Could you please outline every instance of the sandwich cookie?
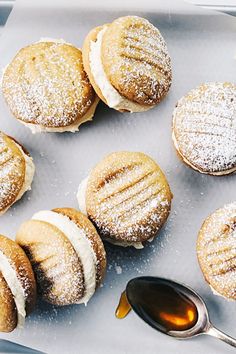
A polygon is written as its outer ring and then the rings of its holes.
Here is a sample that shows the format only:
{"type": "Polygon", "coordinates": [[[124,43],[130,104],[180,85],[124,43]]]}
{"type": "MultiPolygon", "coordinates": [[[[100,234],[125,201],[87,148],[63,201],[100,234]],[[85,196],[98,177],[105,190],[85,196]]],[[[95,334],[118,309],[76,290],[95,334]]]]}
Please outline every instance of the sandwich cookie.
{"type": "Polygon", "coordinates": [[[93,29],[86,37],[83,47],[83,61],[85,70],[98,96],[110,107],[120,111],[139,112],[148,110],[160,102],[168,92],[170,87],[172,78],[171,63],[166,44],[158,29],[145,19],[135,16],[127,16],[116,19],[114,22],[93,29]]]}
{"type": "Polygon", "coordinates": [[[77,197],[80,209],[83,213],[87,214],[89,218],[95,225],[99,233],[103,239],[120,246],[133,246],[136,248],[143,248],[142,243],[146,241],[152,241],[155,236],[168,217],[170,211],[172,194],[165,176],[155,161],[145,154],[138,152],[127,152],[116,152],[107,156],[93,168],[88,177],[79,186],[77,197]]]}
{"type": "Polygon", "coordinates": [[[30,128],[33,133],[40,132],[64,132],[66,131],[75,132],[82,123],[92,119],[98,102],[99,101],[88,79],[83,67],[81,51],[73,46],[60,40],[54,40],[46,39],[21,49],[4,71],[2,82],[2,90],[6,101],[13,115],[22,123],[30,128]]]}
{"type": "Polygon", "coordinates": [[[25,253],[17,243],[1,235],[0,236],[0,332],[11,332],[17,327],[22,328],[24,324],[26,315],[27,315],[33,310],[36,299],[36,285],[34,276],[31,265],[25,253]]]}
{"type": "Polygon", "coordinates": [[[81,213],[75,209],[65,208],[60,208],[49,211],[41,211],[35,214],[32,219],[23,223],[18,230],[16,240],[23,248],[28,255],[36,275],[39,291],[46,301],[59,306],[72,304],[87,303],[101,283],[106,269],[106,256],[103,244],[92,223],[81,213]]]}
{"type": "Polygon", "coordinates": [[[217,82],[203,84],[192,90],[185,96],[179,100],[173,113],[173,119],[172,136],[175,148],[181,159],[188,165],[199,172],[212,175],[225,175],[235,172],[236,168],[236,152],[235,148],[236,144],[236,86],[231,83],[223,83],[217,82]]]}
{"type": "Polygon", "coordinates": [[[5,213],[10,206],[14,203],[21,198],[26,191],[31,189],[31,185],[35,171],[35,167],[32,159],[29,155],[27,151],[17,142],[12,138],[6,135],[2,132],[0,132],[0,215],[5,213]]]}
{"type": "Polygon", "coordinates": [[[204,276],[206,280],[212,289],[213,293],[224,297],[230,299],[236,300],[236,202],[226,205],[222,208],[217,210],[205,220],[199,232],[197,244],[197,252],[198,260],[204,276]]]}

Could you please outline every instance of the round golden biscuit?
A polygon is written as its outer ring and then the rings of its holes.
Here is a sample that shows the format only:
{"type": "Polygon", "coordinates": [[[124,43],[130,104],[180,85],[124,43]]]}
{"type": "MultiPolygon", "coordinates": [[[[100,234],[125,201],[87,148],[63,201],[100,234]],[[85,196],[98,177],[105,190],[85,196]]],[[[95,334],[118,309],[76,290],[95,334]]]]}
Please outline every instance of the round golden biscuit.
{"type": "Polygon", "coordinates": [[[215,294],[220,295],[226,298],[236,300],[236,201],[217,210],[205,220],[199,232],[197,243],[197,254],[199,263],[204,276],[215,294]]]}
{"type": "Polygon", "coordinates": [[[75,209],[65,208],[58,208],[51,211],[41,211],[35,214],[32,219],[23,223],[18,230],[16,240],[23,248],[28,255],[36,275],[39,291],[46,301],[58,306],[80,303],[87,303],[103,279],[106,267],[106,256],[103,244],[94,227],[90,221],[81,213],[75,209]]]}
{"type": "Polygon", "coordinates": [[[214,175],[225,175],[235,172],[236,168],[236,155],[235,151],[236,139],[236,85],[229,83],[214,82],[203,84],[192,90],[186,95],[179,100],[173,113],[172,138],[177,152],[180,158],[188,165],[199,172],[214,175]]]}
{"type": "Polygon", "coordinates": [[[111,107],[121,111],[126,111],[137,112],[146,110],[151,108],[162,100],[169,90],[172,78],[171,63],[166,44],[158,29],[145,19],[135,16],[125,16],[117,19],[110,24],[103,25],[92,30],[87,36],[84,42],[83,49],[83,61],[85,69],[96,92],[101,99],[111,107]]]}
{"type": "Polygon", "coordinates": [[[150,241],[155,237],[158,231],[164,223],[169,215],[172,195],[167,181],[159,166],[148,156],[142,153],[136,152],[127,152],[116,152],[107,156],[99,163],[92,170],[88,177],[85,188],[80,187],[77,195],[80,209],[85,212],[84,205],[88,216],[95,225],[103,239],[115,244],[122,246],[133,246],[137,248],[142,248],[142,242],[149,240],[150,241]]]}
{"type": "Polygon", "coordinates": [[[4,213],[8,210],[11,205],[21,198],[24,193],[31,188],[31,184],[33,179],[35,169],[32,158],[28,154],[24,148],[17,142],[12,138],[6,135],[2,132],[0,132],[0,215],[4,213]]]}
{"type": "Polygon", "coordinates": [[[0,236],[0,304],[0,332],[10,332],[17,327],[22,327],[26,316],[33,310],[36,300],[36,284],[33,271],[30,263],[25,253],[17,243],[1,235],[0,236]]]}
{"type": "Polygon", "coordinates": [[[69,44],[57,40],[53,41],[43,41],[32,44],[20,50],[12,61],[6,68],[3,76],[2,85],[3,94],[8,105],[14,116],[22,123],[30,128],[33,133],[42,131],[53,132],[75,131],[78,130],[79,125],[88,120],[92,119],[98,100],[85,72],[83,67],[81,51],[69,44]]]}

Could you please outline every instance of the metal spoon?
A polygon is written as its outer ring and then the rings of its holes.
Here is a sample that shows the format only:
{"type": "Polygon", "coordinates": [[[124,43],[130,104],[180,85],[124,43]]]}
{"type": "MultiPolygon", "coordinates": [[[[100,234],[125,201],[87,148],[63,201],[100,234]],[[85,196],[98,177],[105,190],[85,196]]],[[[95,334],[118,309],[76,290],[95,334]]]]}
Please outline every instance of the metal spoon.
{"type": "MultiPolygon", "coordinates": [[[[154,328],[170,336],[180,339],[187,339],[202,334],[206,334],[217,338],[234,347],[236,347],[236,339],[232,338],[216,328],[211,324],[206,306],[201,297],[192,289],[186,286],[167,279],[155,277],[144,276],[144,277],[135,278],[129,281],[126,288],[126,293],[127,299],[131,307],[139,317],[140,317],[147,323],[154,328]],[[152,290],[152,298],[155,294],[155,290],[158,298],[158,290],[160,286],[165,289],[171,294],[174,292],[184,300],[195,305],[197,313],[196,320],[192,327],[182,330],[173,330],[165,328],[165,326],[157,322],[150,309],[150,298],[148,296],[152,290]]],[[[164,301],[165,303],[165,297],[163,297],[164,301]]]]}

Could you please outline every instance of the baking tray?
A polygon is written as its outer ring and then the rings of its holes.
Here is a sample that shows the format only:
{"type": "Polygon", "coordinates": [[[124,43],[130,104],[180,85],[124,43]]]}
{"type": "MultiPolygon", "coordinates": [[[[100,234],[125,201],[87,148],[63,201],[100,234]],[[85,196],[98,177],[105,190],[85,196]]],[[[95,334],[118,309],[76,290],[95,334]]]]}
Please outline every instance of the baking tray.
{"type": "Polygon", "coordinates": [[[132,313],[125,320],[116,320],[114,313],[120,295],[129,279],[141,275],[153,275],[167,277],[187,284],[196,289],[206,301],[213,324],[236,337],[235,316],[235,303],[213,295],[205,282],[198,266],[195,249],[197,234],[204,218],[218,207],[236,199],[236,176],[216,177],[202,175],[186,167],[176,156],[171,140],[171,117],[176,101],[190,89],[205,81],[234,81],[236,65],[234,57],[236,50],[235,40],[236,18],[207,11],[187,4],[168,1],[147,1],[143,3],[132,1],[124,3],[115,2],[75,1],[63,1],[41,0],[40,2],[18,1],[11,14],[0,40],[0,66],[4,67],[20,48],[43,37],[62,38],[80,47],[87,32],[93,27],[112,20],[121,15],[136,14],[147,18],[160,29],[167,42],[173,65],[173,84],[167,98],[157,107],[147,112],[137,114],[119,113],[100,103],[93,121],[82,125],[79,133],[49,134],[35,135],[12,118],[1,96],[0,101],[0,129],[16,138],[31,152],[36,165],[36,173],[32,189],[0,219],[0,232],[13,238],[20,224],[38,210],[64,206],[77,207],[76,192],[79,183],[102,157],[112,151],[125,150],[142,151],[152,156],[161,166],[167,177],[174,195],[171,214],[168,221],[155,240],[142,250],[128,249],[107,245],[108,269],[104,283],[86,307],[81,305],[58,308],[40,302],[34,313],[27,319],[25,328],[0,336],[49,353],[113,354],[124,353],[196,354],[203,353],[215,354],[231,353],[233,349],[218,341],[205,336],[185,341],[178,341],[161,334],[149,327],[132,313]]]}

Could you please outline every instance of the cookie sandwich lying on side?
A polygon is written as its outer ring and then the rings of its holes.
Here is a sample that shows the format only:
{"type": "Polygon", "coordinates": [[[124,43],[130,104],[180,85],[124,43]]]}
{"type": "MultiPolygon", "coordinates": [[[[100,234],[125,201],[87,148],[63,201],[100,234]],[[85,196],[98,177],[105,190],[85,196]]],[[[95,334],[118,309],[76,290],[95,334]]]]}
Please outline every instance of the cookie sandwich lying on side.
{"type": "Polygon", "coordinates": [[[174,145],[178,155],[184,163],[191,167],[199,172],[211,175],[226,175],[236,171],[236,155],[235,151],[236,137],[236,85],[229,83],[212,82],[203,84],[192,90],[186,95],[179,100],[173,113],[172,137],[174,145]]]}
{"type": "Polygon", "coordinates": [[[172,78],[171,63],[166,44],[159,30],[155,27],[147,20],[143,18],[135,16],[125,16],[117,19],[109,24],[105,24],[90,31],[85,40],[83,47],[83,59],[84,67],[93,86],[98,96],[110,107],[120,111],[138,112],[145,111],[153,107],[157,104],[165,97],[169,90],[172,78]]]}
{"type": "Polygon", "coordinates": [[[101,240],[94,227],[87,217],[75,209],[67,208],[60,208],[51,210],[41,211],[33,215],[32,219],[23,223],[20,227],[17,233],[16,240],[24,249],[30,260],[36,276],[39,292],[46,301],[59,306],[72,304],[87,303],[93,295],[95,291],[100,285],[106,269],[106,254],[101,240]]]}
{"type": "Polygon", "coordinates": [[[15,118],[20,122],[31,129],[33,133],[40,132],[63,132],[68,131],[72,132],[77,131],[79,126],[83,123],[92,119],[98,102],[99,101],[88,79],[83,67],[81,50],[60,40],[41,39],[43,40],[29,45],[19,51],[9,65],[5,69],[2,81],[2,89],[5,100],[15,118]]]}

